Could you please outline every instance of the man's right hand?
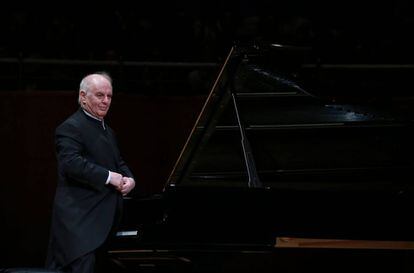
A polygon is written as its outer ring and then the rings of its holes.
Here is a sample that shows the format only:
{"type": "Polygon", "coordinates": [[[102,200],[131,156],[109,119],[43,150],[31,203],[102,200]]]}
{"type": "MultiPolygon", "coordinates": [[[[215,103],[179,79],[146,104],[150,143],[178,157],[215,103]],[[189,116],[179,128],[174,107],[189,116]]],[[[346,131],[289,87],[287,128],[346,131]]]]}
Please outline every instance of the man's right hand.
{"type": "Polygon", "coordinates": [[[110,179],[109,183],[113,185],[118,191],[122,191],[123,181],[122,182],[123,176],[120,174],[115,172],[111,172],[110,170],[110,179]]]}

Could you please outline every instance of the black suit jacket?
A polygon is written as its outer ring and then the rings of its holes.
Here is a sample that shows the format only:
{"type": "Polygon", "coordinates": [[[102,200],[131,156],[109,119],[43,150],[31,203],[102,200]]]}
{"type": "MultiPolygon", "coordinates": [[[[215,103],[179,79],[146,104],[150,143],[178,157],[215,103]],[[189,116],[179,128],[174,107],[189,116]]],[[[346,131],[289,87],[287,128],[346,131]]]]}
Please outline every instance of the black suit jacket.
{"type": "Polygon", "coordinates": [[[101,122],[86,115],[80,108],[56,129],[55,136],[58,167],[58,183],[55,196],[47,263],[50,264],[52,260],[60,265],[65,266],[77,258],[99,247],[107,238],[116,220],[118,213],[122,206],[122,195],[110,185],[105,184],[108,177],[108,170],[120,173],[124,176],[132,177],[132,173],[121,158],[113,131],[107,125],[105,130],[101,122]]]}

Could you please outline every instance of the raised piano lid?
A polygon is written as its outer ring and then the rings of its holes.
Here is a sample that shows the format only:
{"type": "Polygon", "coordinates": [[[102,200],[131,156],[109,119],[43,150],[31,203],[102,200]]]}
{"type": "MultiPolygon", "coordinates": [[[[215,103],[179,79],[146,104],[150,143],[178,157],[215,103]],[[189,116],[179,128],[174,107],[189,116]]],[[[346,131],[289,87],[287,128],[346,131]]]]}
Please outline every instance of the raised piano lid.
{"type": "Polygon", "coordinates": [[[396,89],[392,95],[380,91],[381,81],[387,88],[394,79],[378,78],[374,85],[369,86],[361,79],[366,76],[371,80],[378,68],[352,69],[324,66],[312,61],[311,53],[307,48],[286,47],[278,45],[268,45],[264,47],[236,47],[232,48],[217,78],[168,180],[166,187],[204,186],[211,187],[249,187],[249,168],[246,162],[246,152],[242,146],[240,124],[251,149],[247,153],[252,155],[253,164],[262,187],[270,189],[329,190],[368,190],[383,189],[397,191],[412,189],[413,141],[412,117],[402,110],[408,108],[394,102],[399,95],[396,89]],[[344,73],[349,73],[346,86],[355,87],[346,94],[342,88],[344,73]],[[237,122],[236,104],[241,122],[237,122]]]}

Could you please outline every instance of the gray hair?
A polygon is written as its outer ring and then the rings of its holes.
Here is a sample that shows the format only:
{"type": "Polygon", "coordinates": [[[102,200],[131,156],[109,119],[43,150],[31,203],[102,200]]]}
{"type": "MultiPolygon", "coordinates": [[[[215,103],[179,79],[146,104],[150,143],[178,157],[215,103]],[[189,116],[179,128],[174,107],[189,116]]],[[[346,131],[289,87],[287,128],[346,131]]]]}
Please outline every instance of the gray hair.
{"type": "Polygon", "coordinates": [[[89,74],[82,79],[80,83],[79,90],[78,101],[79,105],[81,105],[80,96],[80,91],[84,91],[87,94],[91,86],[92,83],[93,85],[93,80],[96,75],[99,75],[103,77],[108,80],[111,85],[112,85],[112,79],[108,72],[101,71],[100,72],[96,72],[91,74],[89,74]]]}

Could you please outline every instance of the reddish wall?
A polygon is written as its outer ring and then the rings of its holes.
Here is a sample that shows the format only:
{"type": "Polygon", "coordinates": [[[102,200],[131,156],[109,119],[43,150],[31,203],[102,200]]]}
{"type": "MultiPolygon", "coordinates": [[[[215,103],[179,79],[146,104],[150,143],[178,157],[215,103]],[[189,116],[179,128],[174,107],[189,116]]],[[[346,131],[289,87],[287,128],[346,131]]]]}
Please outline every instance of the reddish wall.
{"type": "MultiPolygon", "coordinates": [[[[56,184],[56,164],[54,150],[54,130],[58,124],[77,109],[77,94],[66,92],[17,92],[9,93],[3,91],[0,95],[0,138],[1,148],[0,219],[1,223],[0,234],[0,267],[29,266],[42,266],[45,255],[49,228],[52,201],[56,184]]],[[[127,94],[116,94],[106,122],[116,131],[121,152],[146,194],[159,192],[162,188],[178,154],[188,135],[204,100],[202,97],[149,97],[127,94]]]]}

